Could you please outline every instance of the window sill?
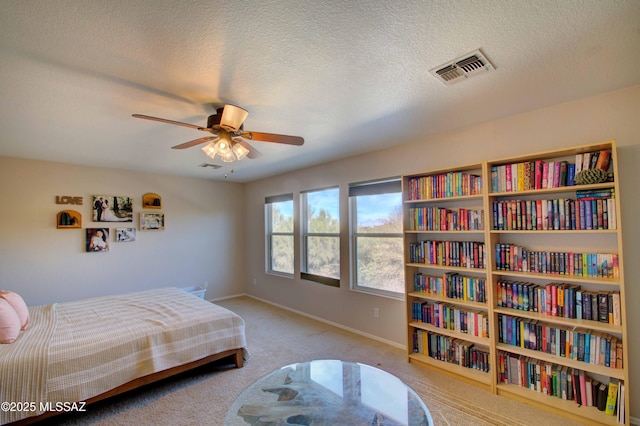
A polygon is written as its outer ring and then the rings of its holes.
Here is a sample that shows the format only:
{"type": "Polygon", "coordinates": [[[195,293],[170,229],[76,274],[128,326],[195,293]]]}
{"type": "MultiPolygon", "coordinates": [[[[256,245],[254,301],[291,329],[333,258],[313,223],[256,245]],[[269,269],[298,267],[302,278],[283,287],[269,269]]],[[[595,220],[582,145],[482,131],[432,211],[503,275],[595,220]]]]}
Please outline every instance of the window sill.
{"type": "Polygon", "coordinates": [[[399,301],[405,301],[405,295],[402,293],[397,293],[385,291],[356,287],[358,288],[350,288],[351,291],[365,294],[375,296],[382,297],[399,301]]]}
{"type": "Polygon", "coordinates": [[[311,274],[305,272],[301,272],[301,279],[318,283],[325,285],[340,288],[340,280],[338,279],[322,276],[311,274]]]}

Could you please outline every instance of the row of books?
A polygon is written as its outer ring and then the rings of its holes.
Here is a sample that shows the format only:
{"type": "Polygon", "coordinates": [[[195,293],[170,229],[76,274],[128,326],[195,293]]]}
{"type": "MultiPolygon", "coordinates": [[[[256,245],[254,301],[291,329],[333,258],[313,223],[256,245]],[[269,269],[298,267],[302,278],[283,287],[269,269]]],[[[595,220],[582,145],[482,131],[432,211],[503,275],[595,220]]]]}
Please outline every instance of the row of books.
{"type": "Polygon", "coordinates": [[[456,339],[418,329],[414,331],[413,340],[414,353],[418,353],[426,355],[434,359],[468,368],[486,372],[490,372],[489,349],[461,339],[456,339]]]}
{"type": "Polygon", "coordinates": [[[414,291],[437,296],[443,298],[455,299],[473,302],[486,303],[486,280],[483,278],[465,276],[452,272],[446,272],[442,277],[425,275],[417,272],[414,276],[414,291]]]}
{"type": "Polygon", "coordinates": [[[590,291],[584,290],[578,285],[563,283],[550,283],[544,286],[531,283],[500,280],[497,285],[497,306],[524,311],[543,313],[550,316],[584,320],[591,320],[616,325],[621,325],[620,293],[616,291],[590,291]]]}
{"type": "Polygon", "coordinates": [[[499,382],[521,386],[544,394],[575,402],[581,406],[591,406],[612,416],[618,414],[617,421],[624,424],[624,384],[617,381],[611,381],[607,384],[591,377],[582,370],[546,362],[533,358],[500,351],[498,357],[499,382]]]}
{"type": "Polygon", "coordinates": [[[586,329],[546,324],[540,321],[506,315],[498,314],[498,341],[505,344],[546,353],[560,357],[576,360],[590,364],[619,369],[623,367],[623,359],[622,342],[615,336],[586,329]]]}
{"type": "Polygon", "coordinates": [[[408,185],[407,192],[410,200],[423,200],[463,196],[479,195],[482,194],[482,176],[463,172],[449,172],[442,174],[412,178],[408,179],[408,185]]]}
{"type": "Polygon", "coordinates": [[[495,245],[496,263],[496,269],[506,271],[539,273],[546,274],[554,274],[581,277],[610,278],[619,278],[619,272],[618,255],[614,253],[586,253],[564,252],[532,251],[518,245],[501,243],[495,245]]]}
{"type": "Polygon", "coordinates": [[[611,151],[607,150],[600,151],[578,154],[576,154],[575,159],[575,168],[576,174],[583,170],[590,169],[600,169],[605,171],[609,170],[611,162],[611,151]]]}
{"type": "Polygon", "coordinates": [[[425,263],[429,265],[460,267],[479,269],[485,268],[486,262],[486,257],[485,244],[481,242],[455,241],[441,241],[426,240],[409,244],[409,258],[411,263],[425,263]]]}
{"type": "Polygon", "coordinates": [[[435,327],[483,338],[489,337],[489,326],[487,313],[483,311],[461,309],[455,305],[437,302],[426,302],[414,301],[412,304],[412,316],[413,320],[429,324],[435,327]]]}
{"type": "MultiPolygon", "coordinates": [[[[492,206],[493,230],[574,230],[617,229],[615,198],[584,198],[575,200],[563,198],[545,200],[514,200],[494,201],[492,206]]],[[[603,191],[607,194],[611,196],[611,191],[603,191]]]]}
{"type": "Polygon", "coordinates": [[[461,208],[455,209],[451,209],[439,207],[419,207],[419,208],[409,208],[409,229],[417,231],[461,231],[484,230],[484,209],[467,209],[461,208]]]}
{"type": "Polygon", "coordinates": [[[575,175],[585,169],[593,169],[598,168],[608,172],[611,156],[611,151],[601,151],[599,152],[578,154],[574,163],[569,162],[568,160],[550,161],[539,160],[491,166],[491,192],[513,192],[529,190],[555,188],[575,185],[575,175]]]}

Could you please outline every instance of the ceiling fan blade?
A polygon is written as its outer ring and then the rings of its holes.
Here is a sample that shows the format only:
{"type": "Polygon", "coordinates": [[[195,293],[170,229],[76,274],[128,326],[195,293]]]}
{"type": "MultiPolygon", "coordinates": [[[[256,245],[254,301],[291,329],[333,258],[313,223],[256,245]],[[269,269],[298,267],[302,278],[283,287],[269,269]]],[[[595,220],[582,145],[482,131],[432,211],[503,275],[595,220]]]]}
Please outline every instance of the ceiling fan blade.
{"type": "Polygon", "coordinates": [[[220,126],[231,132],[236,132],[239,130],[249,113],[244,109],[234,105],[228,104],[224,106],[220,122],[220,126]]]}
{"type": "Polygon", "coordinates": [[[191,141],[180,144],[172,147],[172,149],[183,149],[191,147],[208,141],[219,139],[219,136],[205,136],[207,137],[202,137],[191,141]]]}
{"type": "Polygon", "coordinates": [[[233,137],[235,138],[231,138],[236,142],[237,142],[248,150],[249,150],[249,153],[247,154],[247,158],[252,159],[258,158],[262,156],[262,153],[249,144],[246,140],[241,137],[233,137]]]}
{"type": "Polygon", "coordinates": [[[169,124],[177,125],[191,128],[203,131],[209,131],[209,129],[201,126],[197,126],[192,124],[175,121],[166,119],[160,118],[139,114],[132,114],[133,117],[138,118],[161,122],[169,124]]]}
{"type": "Polygon", "coordinates": [[[279,143],[300,146],[304,144],[304,140],[302,137],[285,135],[267,133],[257,132],[243,132],[239,135],[249,140],[253,140],[257,141],[279,143]]]}

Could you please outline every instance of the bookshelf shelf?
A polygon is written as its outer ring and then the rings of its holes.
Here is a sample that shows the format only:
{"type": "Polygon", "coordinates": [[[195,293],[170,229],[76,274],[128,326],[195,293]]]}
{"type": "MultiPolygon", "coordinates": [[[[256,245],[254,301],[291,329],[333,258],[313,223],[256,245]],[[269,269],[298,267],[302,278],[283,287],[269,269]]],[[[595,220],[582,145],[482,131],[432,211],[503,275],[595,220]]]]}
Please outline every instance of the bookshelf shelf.
{"type": "Polygon", "coordinates": [[[408,292],[407,295],[419,299],[430,300],[437,301],[443,303],[449,303],[477,310],[482,310],[486,311],[488,308],[487,303],[469,301],[462,299],[443,297],[436,295],[424,292],[408,292]]]}
{"type": "Polygon", "coordinates": [[[551,324],[557,324],[569,327],[574,327],[615,334],[622,334],[622,326],[597,321],[576,319],[547,315],[542,313],[525,311],[507,308],[497,307],[492,310],[496,313],[541,321],[551,324]]]}
{"type": "Polygon", "coordinates": [[[462,367],[458,365],[435,359],[422,354],[413,353],[409,355],[409,361],[413,363],[421,364],[425,366],[430,367],[437,371],[443,371],[453,375],[458,378],[462,377],[468,381],[474,382],[490,389],[491,377],[490,373],[485,372],[478,370],[462,367]]]}
{"type": "Polygon", "coordinates": [[[491,230],[490,233],[493,234],[559,234],[587,234],[591,233],[594,234],[616,234],[618,230],[612,229],[593,229],[591,230],[491,230]]]}
{"type": "Polygon", "coordinates": [[[488,196],[495,197],[508,198],[529,195],[533,195],[537,196],[549,194],[568,193],[575,193],[576,190],[589,190],[608,189],[614,187],[613,183],[609,182],[604,183],[584,185],[563,186],[554,188],[536,189],[514,191],[504,192],[506,191],[498,192],[490,192],[488,196]]]}
{"type": "Polygon", "coordinates": [[[500,395],[512,398],[540,408],[555,412],[562,416],[569,417],[584,424],[597,425],[613,425],[617,424],[616,417],[608,415],[594,407],[578,405],[573,401],[565,400],[513,384],[498,384],[496,392],[500,395]]]}
{"type": "Polygon", "coordinates": [[[447,230],[433,230],[429,231],[425,230],[407,230],[406,233],[409,234],[460,234],[471,235],[475,234],[480,236],[480,235],[484,236],[485,231],[481,230],[475,231],[469,231],[447,230]]]}
{"type": "MultiPolygon", "coordinates": [[[[539,364],[579,371],[615,390],[615,383],[624,388],[623,397],[616,400],[625,408],[622,423],[629,424],[629,382],[625,291],[617,157],[615,140],[489,161],[451,168],[403,175],[403,208],[408,356],[409,361],[477,385],[492,392],[510,397],[585,423],[616,424],[618,419],[574,399],[569,401],[512,384],[503,383],[505,373],[499,371],[501,356],[525,360],[537,368],[539,364]],[[612,368],[508,344],[500,337],[501,323],[509,316],[517,324],[537,324],[536,334],[541,325],[577,333],[567,333],[569,346],[575,338],[590,335],[615,348],[614,341],[623,345],[614,356],[622,356],[623,368],[612,368]],[[415,353],[416,337],[428,334],[440,345],[440,338],[466,341],[489,353],[489,373],[462,367],[429,357],[427,353],[415,353]],[[458,311],[482,312],[487,315],[489,338],[482,338],[439,328],[421,320],[416,312],[434,303],[450,305],[458,311]],[[486,304],[451,298],[428,287],[426,292],[419,284],[423,273],[432,279],[439,274],[445,277],[457,274],[484,281],[486,304]],[[458,252],[439,247],[434,252],[433,239],[450,244],[462,241],[479,245],[482,259],[478,268],[447,266],[445,259],[457,259],[458,252]],[[482,217],[482,224],[470,230],[432,230],[442,228],[442,216],[435,216],[443,210],[458,211],[473,210],[482,217]],[[504,306],[505,294],[518,299],[519,293],[504,293],[510,281],[513,288],[523,284],[533,295],[538,311],[520,310],[530,302],[519,302],[519,309],[504,306]],[[581,185],[574,184],[575,174],[581,169],[606,169],[606,182],[581,185]],[[563,298],[550,300],[552,306],[562,302],[562,310],[571,309],[569,317],[545,314],[546,297],[555,296],[556,287],[563,290],[563,298]],[[583,295],[597,304],[576,306],[583,295]],[[590,320],[596,315],[605,315],[608,309],[609,322],[590,320]],[[591,314],[582,318],[583,308],[591,314]],[[597,297],[605,294],[608,303],[597,297]],[[538,205],[546,209],[540,215],[538,205]]],[[[422,348],[435,343],[421,340],[422,348]]]]}
{"type": "Polygon", "coordinates": [[[592,373],[614,378],[619,379],[624,379],[625,373],[624,369],[619,369],[607,367],[600,365],[591,364],[567,358],[541,352],[501,343],[497,343],[496,348],[501,351],[508,352],[536,359],[550,363],[566,366],[592,373]]]}
{"type": "Polygon", "coordinates": [[[528,272],[526,273],[522,272],[498,270],[493,270],[491,274],[495,277],[510,277],[543,280],[551,282],[584,283],[591,283],[606,286],[620,286],[620,279],[612,279],[592,277],[583,277],[567,275],[534,273],[528,272]]]}
{"type": "Polygon", "coordinates": [[[409,267],[428,269],[433,269],[447,271],[452,271],[464,273],[477,273],[486,274],[486,269],[482,268],[472,268],[449,266],[439,265],[435,265],[423,263],[407,263],[406,266],[409,267]]]}
{"type": "Polygon", "coordinates": [[[484,345],[488,347],[489,343],[489,339],[485,337],[480,337],[468,334],[462,333],[447,329],[439,328],[429,324],[420,322],[412,321],[409,325],[414,328],[424,330],[443,335],[456,339],[462,339],[468,342],[484,345]]]}
{"type": "Polygon", "coordinates": [[[408,199],[403,202],[409,205],[414,204],[423,204],[438,203],[436,204],[445,203],[453,203],[463,201],[475,201],[482,202],[483,196],[481,195],[468,195],[466,196],[461,196],[443,197],[437,198],[415,199],[408,199]]]}

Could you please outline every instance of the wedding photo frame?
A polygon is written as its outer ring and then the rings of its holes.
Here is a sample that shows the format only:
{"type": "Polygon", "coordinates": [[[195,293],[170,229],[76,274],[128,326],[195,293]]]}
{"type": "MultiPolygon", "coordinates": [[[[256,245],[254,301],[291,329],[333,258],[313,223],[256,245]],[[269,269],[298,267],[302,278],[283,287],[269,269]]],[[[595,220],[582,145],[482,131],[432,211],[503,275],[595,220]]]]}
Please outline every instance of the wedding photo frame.
{"type": "Polygon", "coordinates": [[[140,230],[163,230],[165,226],[165,218],[163,213],[140,213],[140,230]]]}
{"type": "Polygon", "coordinates": [[[86,252],[109,252],[109,228],[86,228],[86,252]]]}
{"type": "Polygon", "coordinates": [[[124,196],[102,195],[94,195],[92,204],[93,214],[92,220],[95,222],[133,222],[133,203],[131,197],[124,196]]]}
{"type": "Polygon", "coordinates": [[[136,229],[134,228],[116,228],[116,235],[115,233],[116,242],[132,242],[136,240],[136,229]]]}

